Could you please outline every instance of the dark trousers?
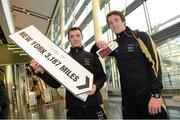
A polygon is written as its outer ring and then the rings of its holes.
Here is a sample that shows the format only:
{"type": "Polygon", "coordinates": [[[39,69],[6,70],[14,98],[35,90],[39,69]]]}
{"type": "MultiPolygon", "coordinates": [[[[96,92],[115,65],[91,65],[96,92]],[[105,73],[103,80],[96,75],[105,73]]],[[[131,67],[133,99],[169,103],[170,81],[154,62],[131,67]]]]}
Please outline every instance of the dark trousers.
{"type": "Polygon", "coordinates": [[[151,96],[149,95],[143,95],[141,96],[130,96],[122,97],[122,110],[123,118],[126,119],[167,119],[168,117],[166,110],[161,106],[161,113],[154,115],[150,115],[148,111],[148,104],[151,96]]]}
{"type": "Polygon", "coordinates": [[[107,119],[107,117],[104,111],[101,106],[88,106],[80,108],[72,109],[67,110],[67,119],[107,119]]]}
{"type": "Polygon", "coordinates": [[[0,113],[0,119],[8,119],[9,107],[10,106],[4,106],[6,107],[2,107],[0,113]]]}

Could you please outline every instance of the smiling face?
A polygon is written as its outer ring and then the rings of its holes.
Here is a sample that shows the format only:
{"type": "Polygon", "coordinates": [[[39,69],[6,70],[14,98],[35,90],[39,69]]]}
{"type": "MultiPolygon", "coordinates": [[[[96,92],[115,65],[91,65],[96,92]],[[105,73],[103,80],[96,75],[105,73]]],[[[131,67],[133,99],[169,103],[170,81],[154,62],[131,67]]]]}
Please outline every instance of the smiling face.
{"type": "Polygon", "coordinates": [[[109,17],[108,15],[107,21],[112,31],[117,34],[120,33],[125,30],[125,21],[122,21],[120,17],[121,16],[115,15],[110,15],[109,17]]]}
{"type": "Polygon", "coordinates": [[[82,43],[83,37],[82,32],[81,34],[80,30],[76,29],[77,30],[70,30],[68,34],[70,34],[68,36],[69,42],[70,42],[72,47],[80,47],[82,43]]]}

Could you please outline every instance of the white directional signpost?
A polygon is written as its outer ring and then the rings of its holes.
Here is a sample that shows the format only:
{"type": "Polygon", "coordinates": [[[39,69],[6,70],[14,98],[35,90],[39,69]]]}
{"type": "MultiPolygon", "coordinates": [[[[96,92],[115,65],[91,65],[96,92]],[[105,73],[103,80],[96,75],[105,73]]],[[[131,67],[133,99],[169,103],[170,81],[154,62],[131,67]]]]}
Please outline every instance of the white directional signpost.
{"type": "Polygon", "coordinates": [[[84,101],[86,101],[88,95],[84,92],[86,92],[92,89],[93,79],[93,74],[86,69],[76,61],[67,54],[67,53],[57,46],[36,28],[32,25],[30,26],[10,35],[9,37],[14,41],[27,53],[40,64],[45,68],[47,72],[51,74],[56,80],[65,86],[68,90],[79,98],[84,101]]]}

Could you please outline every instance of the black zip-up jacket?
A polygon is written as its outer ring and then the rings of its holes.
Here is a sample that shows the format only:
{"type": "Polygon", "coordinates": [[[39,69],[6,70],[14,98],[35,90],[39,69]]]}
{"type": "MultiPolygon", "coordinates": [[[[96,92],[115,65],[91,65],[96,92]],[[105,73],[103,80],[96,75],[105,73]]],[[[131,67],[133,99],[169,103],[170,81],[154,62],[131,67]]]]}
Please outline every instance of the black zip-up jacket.
{"type": "MultiPolygon", "coordinates": [[[[94,79],[93,83],[96,85],[97,89],[94,95],[88,97],[86,101],[87,102],[84,102],[76,97],[71,93],[67,90],[66,91],[66,108],[69,109],[79,108],[83,107],[92,106],[97,106],[102,104],[102,98],[99,90],[101,89],[104,84],[104,83],[106,80],[106,76],[104,72],[101,64],[99,60],[96,55],[93,54],[89,52],[84,51],[83,48],[84,47],[77,47],[75,48],[71,48],[69,55],[73,58],[88,70],[92,73],[93,73],[94,77],[93,79],[94,79]]],[[[58,82],[46,72],[43,74],[39,74],[39,75],[42,79],[46,83],[50,86],[54,88],[57,88],[61,86],[62,85],[58,82]]],[[[77,69],[78,71],[78,68],[77,69]]]]}
{"type": "MultiPolygon", "coordinates": [[[[121,33],[116,35],[118,39],[114,40],[118,43],[118,49],[114,50],[112,54],[109,55],[114,56],[117,62],[117,67],[120,73],[121,87],[123,96],[137,96],[147,94],[161,93],[162,88],[163,88],[162,84],[162,80],[160,64],[158,53],[154,43],[150,36],[147,33],[138,31],[134,32],[130,29],[131,28],[126,27],[125,31],[121,32],[121,33]]],[[[97,52],[97,47],[94,45],[91,50],[94,54],[96,50],[97,52]]]]}
{"type": "Polygon", "coordinates": [[[8,106],[10,102],[9,99],[7,89],[6,89],[3,81],[1,79],[0,82],[0,106],[2,110],[3,108],[8,106]]]}

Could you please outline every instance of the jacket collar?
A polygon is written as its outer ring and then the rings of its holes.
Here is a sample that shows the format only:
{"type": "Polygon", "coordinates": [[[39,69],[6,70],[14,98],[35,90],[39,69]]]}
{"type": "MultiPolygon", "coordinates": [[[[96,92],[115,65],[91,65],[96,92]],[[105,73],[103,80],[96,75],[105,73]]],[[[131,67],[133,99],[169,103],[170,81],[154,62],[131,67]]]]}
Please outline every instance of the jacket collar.
{"type": "Polygon", "coordinates": [[[70,49],[70,53],[78,53],[84,51],[84,47],[82,46],[80,47],[71,47],[70,49]]]}
{"type": "Polygon", "coordinates": [[[118,40],[119,39],[123,37],[128,37],[126,36],[131,37],[132,37],[132,30],[128,27],[126,25],[126,29],[120,33],[116,34],[118,40]]]}

